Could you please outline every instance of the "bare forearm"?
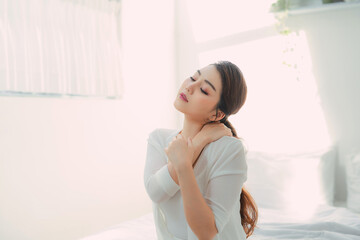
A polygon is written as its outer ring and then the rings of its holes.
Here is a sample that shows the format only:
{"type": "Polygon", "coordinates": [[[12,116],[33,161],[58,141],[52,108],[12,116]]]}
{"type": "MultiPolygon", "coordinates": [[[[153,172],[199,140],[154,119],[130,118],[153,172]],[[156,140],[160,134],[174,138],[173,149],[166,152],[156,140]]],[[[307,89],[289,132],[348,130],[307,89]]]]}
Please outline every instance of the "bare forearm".
{"type": "Polygon", "coordinates": [[[193,143],[195,147],[194,158],[192,159],[193,167],[195,162],[201,153],[203,149],[209,142],[207,138],[205,136],[201,135],[197,134],[199,135],[196,135],[192,142],[194,142],[193,143]]]}
{"type": "Polygon", "coordinates": [[[197,236],[200,239],[212,239],[216,235],[217,231],[216,227],[213,213],[211,209],[207,204],[198,187],[194,173],[190,165],[177,170],[183,202],[184,209],[186,218],[188,223],[192,230],[197,236]]]}

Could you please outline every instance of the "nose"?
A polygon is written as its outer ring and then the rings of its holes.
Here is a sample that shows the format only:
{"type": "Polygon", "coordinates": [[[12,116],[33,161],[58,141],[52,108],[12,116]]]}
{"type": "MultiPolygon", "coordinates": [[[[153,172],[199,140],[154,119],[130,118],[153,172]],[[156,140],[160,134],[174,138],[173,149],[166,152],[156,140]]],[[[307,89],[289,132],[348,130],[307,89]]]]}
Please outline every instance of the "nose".
{"type": "Polygon", "coordinates": [[[193,87],[192,86],[194,85],[190,84],[188,85],[187,85],[185,89],[186,89],[186,91],[190,94],[192,94],[193,90],[193,87]]]}
{"type": "Polygon", "coordinates": [[[197,81],[195,82],[191,82],[184,88],[191,94],[192,94],[193,90],[197,83],[197,81]]]}

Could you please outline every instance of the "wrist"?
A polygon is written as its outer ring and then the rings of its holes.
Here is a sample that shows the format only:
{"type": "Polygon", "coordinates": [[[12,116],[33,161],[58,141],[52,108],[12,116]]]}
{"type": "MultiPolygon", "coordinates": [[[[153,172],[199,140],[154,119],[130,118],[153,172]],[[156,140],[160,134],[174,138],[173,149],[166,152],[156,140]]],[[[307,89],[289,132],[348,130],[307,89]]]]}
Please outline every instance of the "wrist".
{"type": "Polygon", "coordinates": [[[196,135],[193,140],[193,143],[196,148],[201,148],[201,149],[206,146],[209,142],[209,138],[205,135],[200,133],[196,135]]]}
{"type": "Polygon", "coordinates": [[[191,164],[187,164],[186,163],[182,164],[178,166],[177,166],[175,170],[178,176],[179,176],[185,172],[187,172],[193,169],[191,164]]]}
{"type": "Polygon", "coordinates": [[[167,165],[168,166],[168,170],[170,175],[176,184],[179,185],[178,177],[176,171],[176,170],[173,165],[172,162],[169,161],[167,165]]]}

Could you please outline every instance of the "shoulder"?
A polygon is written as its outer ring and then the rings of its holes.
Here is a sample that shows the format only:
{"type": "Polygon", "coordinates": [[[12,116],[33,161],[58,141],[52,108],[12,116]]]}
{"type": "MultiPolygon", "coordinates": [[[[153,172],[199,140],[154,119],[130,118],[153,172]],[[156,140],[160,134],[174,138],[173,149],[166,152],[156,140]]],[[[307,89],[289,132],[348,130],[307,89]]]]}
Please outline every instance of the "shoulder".
{"type": "Polygon", "coordinates": [[[162,135],[166,134],[165,135],[170,133],[176,130],[172,129],[162,128],[155,128],[154,130],[150,132],[149,136],[155,136],[162,135]]]}
{"type": "Polygon", "coordinates": [[[175,136],[178,131],[177,129],[158,128],[155,129],[149,133],[148,141],[152,142],[156,142],[156,143],[161,145],[162,146],[166,145],[166,144],[172,136],[175,136]]]}
{"type": "Polygon", "coordinates": [[[208,144],[207,154],[207,158],[209,162],[209,166],[211,170],[211,173],[219,171],[233,172],[234,171],[238,173],[242,172],[247,170],[246,157],[246,152],[243,141],[237,138],[228,136],[225,136],[217,140],[208,144]]]}
{"type": "Polygon", "coordinates": [[[211,154],[222,153],[230,153],[234,151],[238,152],[239,151],[243,151],[245,154],[245,150],[244,146],[243,141],[237,138],[228,136],[223,136],[223,137],[215,141],[208,144],[209,146],[209,152],[213,153],[211,154]]]}
{"type": "Polygon", "coordinates": [[[175,129],[159,128],[158,128],[154,129],[154,130],[150,132],[149,136],[156,137],[160,137],[164,138],[169,137],[174,134],[179,130],[175,129]]]}

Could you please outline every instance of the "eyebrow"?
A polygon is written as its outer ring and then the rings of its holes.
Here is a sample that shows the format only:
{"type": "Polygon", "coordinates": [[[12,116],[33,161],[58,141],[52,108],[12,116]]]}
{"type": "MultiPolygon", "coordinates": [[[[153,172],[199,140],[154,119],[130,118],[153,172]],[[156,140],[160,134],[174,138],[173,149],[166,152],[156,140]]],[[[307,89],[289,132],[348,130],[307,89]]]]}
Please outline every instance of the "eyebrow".
{"type": "MultiPolygon", "coordinates": [[[[212,83],[205,79],[204,81],[210,85],[213,89],[216,93],[216,90],[212,83]]],[[[200,70],[197,70],[198,74],[201,75],[201,74],[200,70]]]]}

